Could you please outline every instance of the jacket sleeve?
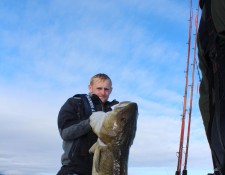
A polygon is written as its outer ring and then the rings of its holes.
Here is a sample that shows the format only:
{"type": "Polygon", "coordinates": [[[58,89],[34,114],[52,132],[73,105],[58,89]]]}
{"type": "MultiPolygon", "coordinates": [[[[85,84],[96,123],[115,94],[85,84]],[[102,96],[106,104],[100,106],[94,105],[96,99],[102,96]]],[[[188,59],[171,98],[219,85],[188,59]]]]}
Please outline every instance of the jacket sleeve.
{"type": "Polygon", "coordinates": [[[61,108],[58,115],[58,128],[61,136],[63,140],[72,140],[77,138],[88,133],[90,130],[91,132],[91,127],[89,123],[89,119],[82,120],[80,119],[85,117],[80,115],[84,115],[79,106],[81,105],[81,100],[77,100],[72,97],[73,98],[69,98],[61,108]]]}

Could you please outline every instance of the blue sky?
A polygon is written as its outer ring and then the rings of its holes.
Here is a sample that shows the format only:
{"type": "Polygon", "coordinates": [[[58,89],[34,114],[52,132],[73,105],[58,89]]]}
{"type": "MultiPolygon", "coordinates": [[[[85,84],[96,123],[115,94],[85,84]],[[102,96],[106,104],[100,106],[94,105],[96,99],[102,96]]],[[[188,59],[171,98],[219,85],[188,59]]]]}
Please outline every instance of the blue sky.
{"type": "MultiPolygon", "coordinates": [[[[139,109],[138,127],[135,139],[130,151],[129,160],[129,175],[143,174],[168,175],[175,174],[177,163],[177,153],[179,144],[185,77],[184,71],[186,66],[189,17],[189,1],[167,0],[134,0],[110,1],[94,0],[90,1],[84,0],[0,0],[0,7],[0,138],[0,172],[9,175],[51,175],[56,174],[60,167],[60,157],[62,153],[62,142],[57,129],[57,115],[60,108],[67,99],[77,93],[89,93],[87,88],[91,76],[102,71],[109,75],[113,82],[113,90],[110,100],[116,99],[120,101],[128,100],[137,102],[139,109]]],[[[196,71],[195,80],[190,145],[188,164],[188,173],[202,175],[212,172],[211,158],[198,106],[199,95],[196,89],[199,84],[199,79],[196,71]]],[[[193,2],[193,13],[196,14],[197,4],[197,0],[193,2]]],[[[192,41],[194,41],[195,34],[193,30],[192,41]]]]}

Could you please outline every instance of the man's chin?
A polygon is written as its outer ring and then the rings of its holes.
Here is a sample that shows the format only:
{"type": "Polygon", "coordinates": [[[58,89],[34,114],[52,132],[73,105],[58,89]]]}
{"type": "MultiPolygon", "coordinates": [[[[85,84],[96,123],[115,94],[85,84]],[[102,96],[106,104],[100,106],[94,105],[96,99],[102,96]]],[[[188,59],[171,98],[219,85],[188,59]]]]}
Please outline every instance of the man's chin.
{"type": "Polygon", "coordinates": [[[101,103],[105,103],[107,100],[108,99],[102,98],[99,99],[103,102],[101,103]]]}

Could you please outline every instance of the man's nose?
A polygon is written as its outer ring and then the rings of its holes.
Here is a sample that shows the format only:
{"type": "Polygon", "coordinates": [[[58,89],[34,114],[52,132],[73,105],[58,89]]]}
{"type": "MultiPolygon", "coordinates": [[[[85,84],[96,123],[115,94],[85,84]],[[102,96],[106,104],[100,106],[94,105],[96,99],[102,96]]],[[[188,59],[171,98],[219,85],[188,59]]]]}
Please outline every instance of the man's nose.
{"type": "Polygon", "coordinates": [[[102,95],[105,95],[106,94],[106,90],[104,89],[102,89],[101,92],[102,95]]]}

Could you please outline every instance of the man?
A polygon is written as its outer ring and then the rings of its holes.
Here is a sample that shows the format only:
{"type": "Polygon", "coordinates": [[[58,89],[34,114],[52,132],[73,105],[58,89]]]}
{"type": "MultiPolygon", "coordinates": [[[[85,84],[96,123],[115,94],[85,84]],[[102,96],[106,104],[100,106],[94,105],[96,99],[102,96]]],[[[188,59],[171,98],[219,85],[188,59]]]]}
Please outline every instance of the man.
{"type": "Polygon", "coordinates": [[[203,120],[207,137],[211,151],[212,155],[214,170],[214,174],[225,175],[225,108],[225,0],[200,0],[200,6],[202,10],[202,14],[198,32],[198,46],[199,66],[201,70],[202,74],[202,79],[200,87],[200,94],[199,105],[203,120]]]}
{"type": "Polygon", "coordinates": [[[89,118],[92,112],[101,111],[107,112],[112,110],[111,107],[119,102],[115,100],[109,103],[108,99],[112,91],[112,82],[110,78],[105,74],[99,73],[92,77],[90,83],[88,87],[89,91],[89,94],[78,94],[68,99],[65,103],[61,108],[59,112],[58,119],[58,126],[60,134],[63,140],[63,148],[64,152],[61,159],[62,166],[57,175],[91,175],[92,169],[92,162],[93,156],[89,152],[90,147],[97,141],[97,136],[94,134],[90,125],[90,120],[89,118]]]}

